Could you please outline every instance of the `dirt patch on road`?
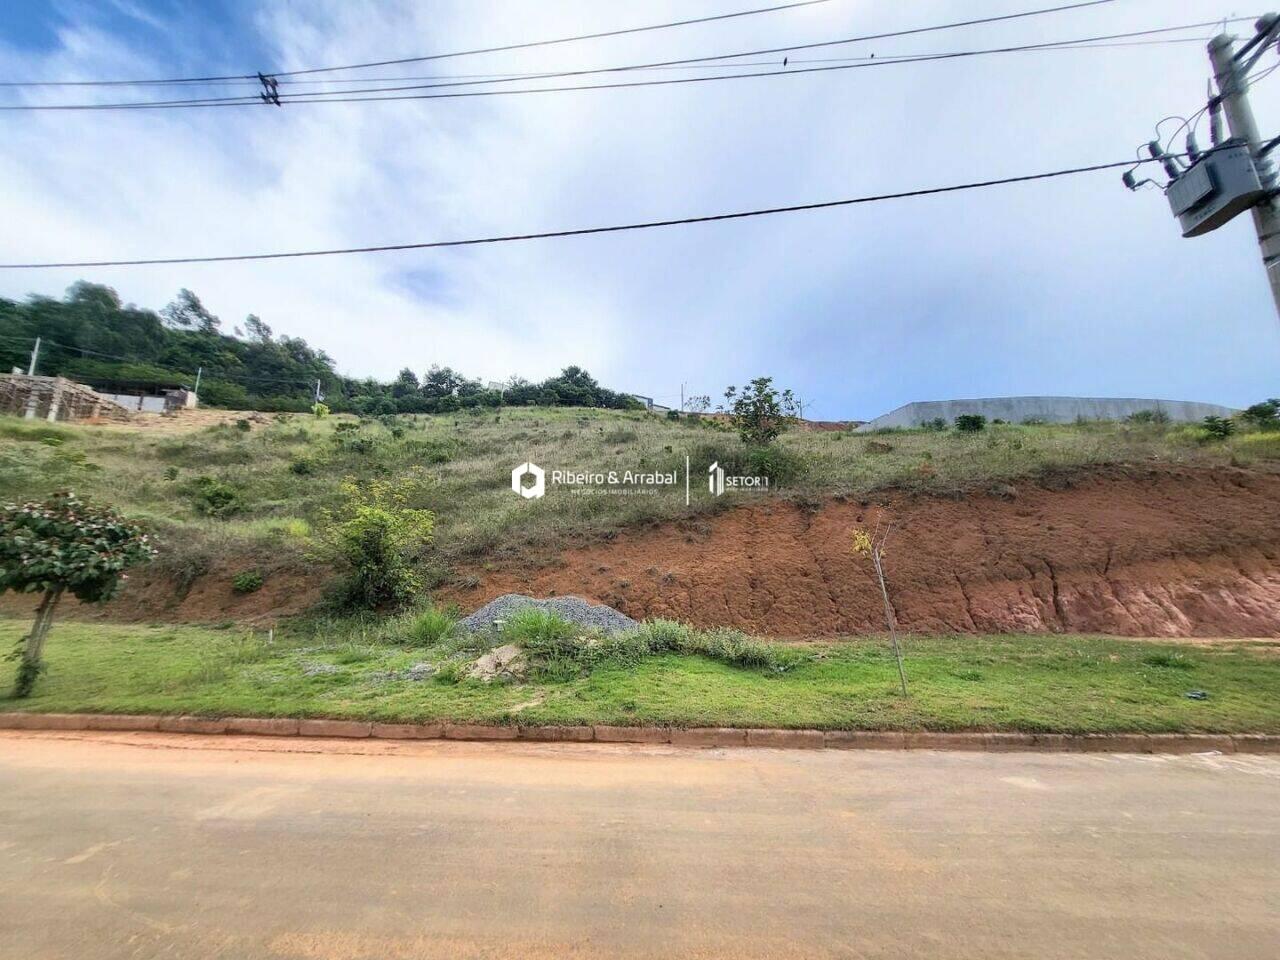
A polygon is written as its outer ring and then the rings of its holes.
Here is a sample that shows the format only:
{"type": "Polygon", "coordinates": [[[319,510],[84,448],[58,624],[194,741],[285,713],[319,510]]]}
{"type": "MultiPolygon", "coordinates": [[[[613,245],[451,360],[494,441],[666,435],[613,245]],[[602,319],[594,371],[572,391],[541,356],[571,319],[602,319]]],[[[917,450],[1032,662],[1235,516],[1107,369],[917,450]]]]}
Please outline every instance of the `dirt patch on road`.
{"type": "Polygon", "coordinates": [[[608,604],[635,618],[670,617],[702,626],[730,625],[758,633],[782,636],[822,636],[884,630],[882,603],[868,562],[850,552],[850,536],[857,526],[893,521],[887,564],[896,614],[903,629],[918,632],[1092,632],[1136,636],[1275,637],[1280,628],[1280,476],[1235,468],[1118,468],[1019,484],[960,499],[898,496],[877,504],[833,501],[811,508],[777,499],[745,504],[721,516],[621,534],[609,543],[567,551],[556,565],[539,569],[475,571],[480,583],[451,596],[469,609],[508,591],[544,596],[570,593],[608,604]]]}

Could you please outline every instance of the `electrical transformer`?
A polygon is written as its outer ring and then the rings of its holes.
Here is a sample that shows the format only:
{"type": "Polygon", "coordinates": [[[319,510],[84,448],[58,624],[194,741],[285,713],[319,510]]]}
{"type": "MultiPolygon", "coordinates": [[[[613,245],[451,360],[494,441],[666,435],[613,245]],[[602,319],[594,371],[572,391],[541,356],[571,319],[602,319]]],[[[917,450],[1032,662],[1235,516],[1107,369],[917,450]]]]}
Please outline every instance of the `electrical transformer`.
{"type": "Polygon", "coordinates": [[[1183,237],[1196,237],[1219,228],[1239,214],[1255,206],[1267,197],[1267,192],[1261,183],[1248,147],[1242,143],[1232,145],[1228,143],[1202,156],[1167,187],[1166,195],[1173,213],[1180,219],[1183,237]]]}

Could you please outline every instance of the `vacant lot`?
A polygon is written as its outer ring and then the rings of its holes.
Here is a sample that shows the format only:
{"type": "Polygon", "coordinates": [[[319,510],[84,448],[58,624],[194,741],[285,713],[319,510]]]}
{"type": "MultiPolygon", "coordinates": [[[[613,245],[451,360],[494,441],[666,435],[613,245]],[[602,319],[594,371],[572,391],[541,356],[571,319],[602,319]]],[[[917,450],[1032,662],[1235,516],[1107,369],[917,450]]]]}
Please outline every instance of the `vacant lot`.
{"type": "MultiPolygon", "coordinates": [[[[68,487],[150,520],[159,535],[163,553],[150,571],[142,571],[110,615],[144,619],[166,616],[208,621],[275,617],[315,602],[332,573],[313,555],[314,530],[337,501],[342,479],[388,478],[413,491],[413,504],[437,514],[435,540],[422,546],[420,565],[429,582],[470,603],[497,572],[556,561],[566,548],[589,547],[667,520],[693,524],[680,535],[705,538],[717,516],[745,501],[743,497],[712,498],[697,478],[712,460],[734,464],[745,453],[735,434],[709,422],[673,421],[647,414],[573,409],[519,408],[442,416],[403,417],[380,421],[281,415],[216,415],[121,426],[64,426],[0,419],[0,498],[21,499],[68,487]],[[686,454],[694,463],[693,506],[686,509],[682,496],[573,496],[559,490],[536,504],[511,495],[510,467],[530,459],[550,469],[663,470],[683,468],[686,454]],[[235,594],[230,587],[235,574],[250,571],[263,574],[264,586],[255,594],[235,594]]],[[[795,432],[782,437],[781,448],[797,456],[803,470],[776,494],[807,513],[830,501],[914,497],[941,502],[970,496],[1008,502],[1021,480],[1058,489],[1080,473],[1116,465],[1238,471],[1266,478],[1280,459],[1280,434],[1245,434],[1215,443],[1197,426],[1091,423],[1060,426],[996,425],[979,434],[913,431],[871,436],[832,432],[795,432]]],[[[1071,622],[993,620],[984,626],[980,612],[973,623],[938,617],[918,629],[1071,629],[1071,622]]],[[[1029,593],[1049,595],[1049,571],[1038,564],[1029,593]]],[[[822,631],[866,629],[856,617],[822,626],[822,631]]],[[[638,584],[652,563],[614,579],[638,584]]],[[[1025,533],[1053,542],[1052,522],[1025,533]]],[[[1230,538],[1238,525],[1200,518],[1230,538]]],[[[1139,630],[1105,622],[1075,629],[1139,630]]],[[[772,625],[745,620],[737,625],[758,628],[772,625]]],[[[698,611],[671,611],[698,620],[698,611]]],[[[948,591],[961,592],[948,573],[948,591]]],[[[625,590],[604,584],[625,601],[625,590]]]]}
{"type": "MultiPolygon", "coordinates": [[[[193,713],[221,716],[300,716],[416,721],[444,719],[493,723],[714,725],[844,729],[1018,730],[1023,731],[1280,732],[1280,644],[1236,644],[1190,647],[1076,636],[907,638],[907,668],[912,696],[902,699],[892,658],[881,639],[786,647],[795,664],[784,672],[735,666],[696,656],[660,655],[629,663],[602,663],[578,674],[483,684],[440,669],[440,676],[413,679],[407,672],[417,663],[439,667],[466,657],[451,646],[415,647],[395,640],[385,625],[343,632],[327,629],[285,631],[270,645],[262,633],[173,626],[150,627],[64,623],[55,627],[48,650],[49,669],[28,701],[0,700],[0,710],[193,713]],[[1200,690],[1205,700],[1186,696],[1200,690]]],[[[26,624],[0,620],[0,646],[15,641],[26,624]]]]}

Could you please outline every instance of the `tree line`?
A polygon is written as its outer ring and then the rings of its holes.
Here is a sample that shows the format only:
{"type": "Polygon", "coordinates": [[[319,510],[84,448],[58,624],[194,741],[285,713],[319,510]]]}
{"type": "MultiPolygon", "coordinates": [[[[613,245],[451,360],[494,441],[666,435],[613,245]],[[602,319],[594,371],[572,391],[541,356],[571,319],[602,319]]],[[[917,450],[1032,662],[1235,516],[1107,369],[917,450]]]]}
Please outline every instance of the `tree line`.
{"type": "Polygon", "coordinates": [[[420,376],[407,367],[391,382],[348,377],[336,372],[333,359],[301,338],[276,334],[268,324],[252,313],[228,332],[192,291],[184,289],[160,312],[123,303],[114,288],[81,280],[70,287],[62,299],[32,294],[24,302],[0,298],[0,369],[26,369],[35,337],[42,339],[36,373],[64,376],[110,392],[144,392],[160,388],[193,387],[200,370],[199,394],[201,405],[267,411],[307,411],[314,401],[317,380],[326,404],[334,411],[370,415],[449,412],[468,407],[510,405],[584,406],[626,409],[641,406],[632,396],[603,388],[586,370],[569,365],[557,376],[535,383],[514,376],[499,386],[485,385],[447,367],[433,366],[420,376]]]}

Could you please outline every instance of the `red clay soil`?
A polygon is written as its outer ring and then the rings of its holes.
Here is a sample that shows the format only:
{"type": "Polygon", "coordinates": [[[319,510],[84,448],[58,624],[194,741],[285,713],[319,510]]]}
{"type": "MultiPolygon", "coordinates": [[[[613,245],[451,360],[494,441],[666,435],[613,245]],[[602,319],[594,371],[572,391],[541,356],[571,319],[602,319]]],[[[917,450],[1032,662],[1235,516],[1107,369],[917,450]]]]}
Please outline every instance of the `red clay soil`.
{"type": "Polygon", "coordinates": [[[616,607],[634,617],[667,617],[706,627],[724,625],[773,636],[827,636],[885,630],[883,606],[868,560],[852,556],[849,543],[855,527],[893,522],[886,563],[899,626],[913,632],[1083,632],[1138,636],[1280,636],[1280,476],[1231,468],[1200,470],[1144,467],[1098,471],[1050,484],[1061,489],[1026,483],[960,499],[899,496],[880,505],[833,501],[811,510],[778,499],[749,503],[716,517],[620,535],[610,543],[570,550],[552,568],[476,572],[481,584],[452,595],[467,610],[508,591],[539,595],[575,594],[616,607]]]}

